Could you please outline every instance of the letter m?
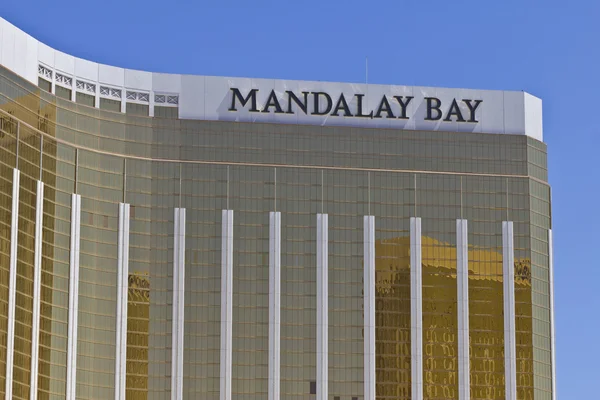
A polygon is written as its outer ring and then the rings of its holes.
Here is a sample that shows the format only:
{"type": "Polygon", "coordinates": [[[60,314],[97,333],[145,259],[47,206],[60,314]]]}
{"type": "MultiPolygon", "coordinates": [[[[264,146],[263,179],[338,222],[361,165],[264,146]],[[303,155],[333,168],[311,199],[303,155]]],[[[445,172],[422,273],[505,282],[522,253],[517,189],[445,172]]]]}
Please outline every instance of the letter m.
{"type": "Polygon", "coordinates": [[[231,106],[228,111],[237,111],[236,104],[236,98],[243,108],[251,100],[251,107],[249,111],[254,112],[259,112],[257,105],[256,94],[258,91],[258,89],[251,89],[245,99],[238,88],[231,88],[232,93],[232,97],[231,106]]]}

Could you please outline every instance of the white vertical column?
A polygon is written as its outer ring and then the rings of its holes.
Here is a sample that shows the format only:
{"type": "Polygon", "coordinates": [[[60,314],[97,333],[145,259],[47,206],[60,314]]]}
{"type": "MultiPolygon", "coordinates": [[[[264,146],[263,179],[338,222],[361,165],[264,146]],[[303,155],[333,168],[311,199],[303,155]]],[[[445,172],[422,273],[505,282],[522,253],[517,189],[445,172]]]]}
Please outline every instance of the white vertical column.
{"type": "Polygon", "coordinates": [[[56,85],[56,72],[54,71],[52,71],[51,76],[52,74],[51,85],[51,93],[55,94],[57,92],[55,91],[56,85]]]}
{"type": "Polygon", "coordinates": [[[415,217],[410,217],[410,253],[411,301],[411,391],[413,400],[423,400],[423,362],[422,303],[422,257],[421,234],[421,218],[415,217]]]}
{"type": "Polygon", "coordinates": [[[37,180],[35,229],[34,246],[34,266],[33,289],[32,322],[32,341],[30,375],[30,400],[36,400],[38,392],[38,377],[39,355],[40,310],[41,298],[41,281],[42,247],[42,236],[44,189],[44,183],[37,180]]]}
{"type": "Polygon", "coordinates": [[[185,304],[184,300],[185,284],[185,239],[186,209],[182,208],[175,208],[174,221],[174,250],[173,273],[173,298],[172,321],[172,345],[171,400],[179,400],[183,399],[183,365],[184,343],[184,310],[185,304]]]}
{"type": "Polygon", "coordinates": [[[127,333],[128,303],[129,250],[130,205],[125,203],[119,203],[119,210],[118,237],[118,255],[117,298],[116,321],[116,346],[115,369],[115,400],[125,400],[126,388],[127,333]]]}
{"type": "Polygon", "coordinates": [[[76,400],[76,383],[78,327],[78,301],[79,279],[80,237],[81,195],[72,194],[71,213],[70,248],[69,302],[68,321],[67,356],[66,398],[66,400],[76,400]]]}
{"type": "Polygon", "coordinates": [[[317,262],[317,331],[316,394],[316,400],[328,400],[328,214],[317,214],[317,246],[316,250],[317,262]]]}
{"type": "Polygon", "coordinates": [[[364,219],[364,310],[364,400],[375,400],[376,392],[376,369],[375,346],[375,216],[365,216],[364,219]]]}
{"type": "Polygon", "coordinates": [[[551,359],[552,365],[551,369],[552,383],[552,399],[555,400],[556,398],[556,373],[555,350],[555,325],[554,302],[554,268],[553,245],[553,233],[551,228],[548,233],[549,241],[549,281],[550,305],[551,309],[550,311],[551,345],[551,359]]]}
{"type": "Polygon", "coordinates": [[[268,400],[280,400],[280,317],[281,275],[281,212],[270,212],[269,257],[269,351],[268,400]]]}
{"type": "Polygon", "coordinates": [[[516,341],[515,322],[514,265],[514,245],[513,222],[505,221],[502,223],[503,243],[503,281],[504,315],[504,332],[505,354],[505,400],[517,400],[516,377],[516,341]]]}
{"type": "Polygon", "coordinates": [[[222,210],[222,238],[221,261],[221,339],[220,362],[220,400],[231,400],[232,366],[232,326],[233,278],[233,210],[222,210]]]}
{"type": "Polygon", "coordinates": [[[99,82],[95,82],[95,108],[100,108],[100,84],[99,82]]]}
{"type": "Polygon", "coordinates": [[[126,97],[127,99],[126,93],[126,89],[125,87],[121,87],[121,105],[120,103],[121,111],[122,113],[126,113],[126,97]]]}
{"type": "Polygon", "coordinates": [[[155,95],[153,91],[150,91],[149,94],[149,116],[152,117],[154,116],[155,98],[155,95]]]}
{"type": "Polygon", "coordinates": [[[456,224],[457,228],[456,236],[457,240],[457,304],[458,308],[457,312],[458,318],[458,385],[459,387],[458,400],[470,400],[470,368],[469,345],[469,302],[468,279],[468,225],[467,220],[459,219],[456,224]]]}
{"type": "Polygon", "coordinates": [[[71,98],[69,99],[73,102],[77,101],[76,100],[76,78],[74,75],[72,78],[71,94],[71,98]]]}
{"type": "Polygon", "coordinates": [[[11,211],[11,235],[10,250],[9,273],[8,315],[7,342],[5,394],[7,400],[12,400],[13,378],[14,350],[15,318],[16,296],[17,260],[18,223],[19,209],[20,170],[13,168],[12,206],[11,211]]]}

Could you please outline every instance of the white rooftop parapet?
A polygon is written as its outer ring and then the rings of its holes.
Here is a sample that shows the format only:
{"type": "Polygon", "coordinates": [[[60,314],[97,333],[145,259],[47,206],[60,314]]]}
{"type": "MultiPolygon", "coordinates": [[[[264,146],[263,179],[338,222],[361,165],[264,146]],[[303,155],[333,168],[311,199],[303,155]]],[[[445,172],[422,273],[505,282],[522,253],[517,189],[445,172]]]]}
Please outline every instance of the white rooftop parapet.
{"type": "Polygon", "coordinates": [[[458,89],[385,85],[200,76],[155,73],[121,68],[100,64],[74,57],[53,49],[31,37],[0,17],[0,64],[36,85],[40,76],[56,84],[75,91],[125,102],[148,104],[153,115],[153,106],[179,107],[179,117],[185,119],[234,121],[331,126],[348,126],[374,128],[526,135],[542,141],[542,101],[526,92],[458,89]],[[240,100],[249,99],[245,105],[240,100]]]}

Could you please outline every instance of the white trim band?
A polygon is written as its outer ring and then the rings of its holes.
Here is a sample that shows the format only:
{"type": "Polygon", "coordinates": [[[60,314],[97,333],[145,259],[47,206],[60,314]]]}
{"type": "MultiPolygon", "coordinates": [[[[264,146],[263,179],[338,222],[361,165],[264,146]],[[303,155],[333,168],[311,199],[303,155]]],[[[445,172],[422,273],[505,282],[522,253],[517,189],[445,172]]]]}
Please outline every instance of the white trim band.
{"type": "Polygon", "coordinates": [[[411,395],[411,399],[416,400],[423,400],[423,343],[422,322],[423,318],[422,311],[422,259],[421,226],[421,218],[415,217],[410,217],[410,269],[411,285],[410,289],[411,295],[411,395]]]}
{"type": "Polygon", "coordinates": [[[317,214],[317,244],[316,248],[317,266],[317,335],[316,386],[316,400],[328,400],[328,214],[317,214]]]}
{"type": "Polygon", "coordinates": [[[130,224],[130,205],[125,203],[119,203],[119,210],[118,235],[118,252],[117,256],[118,262],[117,289],[116,328],[116,346],[115,369],[115,400],[125,400],[126,392],[127,330],[128,312],[128,287],[129,265],[129,246],[130,224]]]}
{"type": "Polygon", "coordinates": [[[67,360],[66,395],[66,400],[76,400],[76,382],[77,360],[78,306],[79,274],[80,237],[81,197],[82,196],[72,193],[71,214],[70,247],[69,306],[68,317],[67,360]]]}
{"type": "Polygon", "coordinates": [[[6,366],[5,383],[5,394],[7,400],[12,400],[13,386],[14,353],[15,327],[16,288],[17,274],[18,225],[19,215],[20,171],[17,169],[13,169],[12,207],[11,210],[11,235],[10,250],[9,273],[8,313],[6,366]]]}
{"type": "Polygon", "coordinates": [[[555,338],[555,330],[554,297],[554,270],[553,239],[553,233],[551,228],[548,232],[549,248],[549,277],[550,309],[551,307],[550,314],[551,344],[551,359],[552,365],[551,369],[552,383],[552,400],[556,400],[556,363],[555,359],[556,355],[555,338]]]}
{"type": "Polygon", "coordinates": [[[185,304],[184,300],[185,284],[185,246],[186,224],[186,208],[175,208],[174,213],[174,240],[173,263],[173,297],[172,320],[172,332],[171,397],[172,400],[179,400],[183,399],[183,368],[184,346],[184,312],[185,304]]]}
{"type": "Polygon", "coordinates": [[[270,212],[269,241],[269,336],[268,340],[269,344],[268,365],[269,370],[268,377],[268,400],[280,400],[280,317],[281,295],[281,212],[270,212]]]}
{"type": "Polygon", "coordinates": [[[363,273],[364,285],[364,385],[364,400],[375,400],[376,396],[376,369],[375,336],[375,277],[375,216],[364,216],[364,269],[363,273]]]}
{"type": "Polygon", "coordinates": [[[515,303],[514,282],[515,278],[514,271],[514,243],[513,222],[505,220],[502,224],[503,252],[503,287],[504,309],[504,332],[505,354],[505,400],[517,400],[516,369],[516,344],[515,321],[515,303]]]}
{"type": "Polygon", "coordinates": [[[37,181],[36,196],[36,213],[35,226],[34,249],[34,269],[33,292],[32,329],[32,340],[30,378],[30,400],[37,400],[38,396],[38,383],[39,351],[40,319],[41,295],[41,280],[42,258],[43,211],[44,199],[44,185],[42,181],[37,181]]]}
{"type": "Polygon", "coordinates": [[[456,229],[457,247],[456,251],[457,261],[457,295],[458,337],[458,400],[470,400],[470,369],[469,346],[469,301],[468,278],[468,220],[460,219],[456,221],[456,229]]]}
{"type": "Polygon", "coordinates": [[[232,329],[233,275],[233,210],[222,210],[222,240],[221,263],[221,337],[220,360],[220,400],[231,400],[232,376],[232,329]]]}

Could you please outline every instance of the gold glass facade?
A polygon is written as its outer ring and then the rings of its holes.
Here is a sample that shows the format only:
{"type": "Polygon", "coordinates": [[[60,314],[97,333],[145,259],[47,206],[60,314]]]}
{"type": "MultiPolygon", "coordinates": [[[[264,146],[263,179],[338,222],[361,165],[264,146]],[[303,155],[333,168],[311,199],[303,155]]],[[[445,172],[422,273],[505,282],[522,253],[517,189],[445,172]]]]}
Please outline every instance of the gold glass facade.
{"type": "Polygon", "coordinates": [[[150,283],[146,276],[135,274],[129,274],[128,287],[127,352],[126,379],[126,398],[136,400],[148,400],[148,366],[149,344],[149,332],[150,322],[149,318],[150,298],[150,283]]]}
{"type": "Polygon", "coordinates": [[[17,312],[13,388],[14,398],[29,398],[33,270],[33,235],[35,224],[35,181],[41,178],[45,185],[39,359],[39,399],[65,399],[67,343],[71,193],[82,195],[76,392],[79,399],[114,399],[117,284],[118,202],[130,203],[130,224],[126,389],[128,399],[170,398],[173,318],[174,207],[186,208],[183,392],[186,399],[219,399],[221,314],[221,209],[234,209],[232,397],[241,400],[263,400],[268,394],[269,287],[269,211],[281,211],[281,400],[315,399],[317,332],[316,213],[329,214],[328,399],[364,399],[363,215],[375,215],[376,399],[411,399],[411,323],[409,218],[422,217],[423,365],[424,395],[427,400],[458,399],[458,357],[456,219],[468,219],[470,369],[471,399],[505,399],[502,221],[514,221],[517,382],[518,399],[551,400],[551,369],[548,237],[551,221],[545,144],[524,136],[179,120],[174,112],[158,118],[108,111],[64,100],[26,82],[5,69],[0,69],[0,297],[0,396],[5,384],[12,171],[16,166],[21,171],[18,249],[17,312]]]}
{"type": "MultiPolygon", "coordinates": [[[[1,310],[0,315],[0,387],[4,389],[6,382],[6,373],[8,310],[9,274],[11,233],[12,184],[13,178],[11,168],[7,164],[0,162],[0,180],[1,184],[0,203],[0,303],[1,310]]],[[[1,159],[6,159],[10,166],[10,161],[15,162],[14,151],[11,153],[8,147],[10,139],[6,140],[6,136],[14,129],[10,120],[2,118],[2,132],[0,135],[3,145],[0,149],[1,159]]]]}
{"type": "MultiPolygon", "coordinates": [[[[20,182],[19,206],[17,264],[16,298],[15,321],[13,389],[13,399],[28,399],[30,380],[32,331],[33,283],[34,241],[35,211],[36,181],[24,173],[20,182]]],[[[21,158],[21,151],[25,148],[21,142],[19,152],[20,164],[27,156],[21,158]]],[[[32,153],[36,151],[31,148],[32,153]]]]}

